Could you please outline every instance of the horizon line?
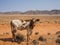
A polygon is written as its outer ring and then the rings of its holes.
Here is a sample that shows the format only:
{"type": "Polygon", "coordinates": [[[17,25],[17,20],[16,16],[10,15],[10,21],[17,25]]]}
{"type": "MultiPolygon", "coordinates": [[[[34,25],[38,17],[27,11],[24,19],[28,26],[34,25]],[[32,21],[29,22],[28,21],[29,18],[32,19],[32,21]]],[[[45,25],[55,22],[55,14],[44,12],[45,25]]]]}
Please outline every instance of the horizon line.
{"type": "Polygon", "coordinates": [[[17,10],[5,11],[0,11],[1,12],[22,12],[33,11],[38,11],[36,10],[40,11],[47,11],[56,10],[60,10],[60,9],[52,9],[40,10],[41,9],[37,10],[39,9],[35,10],[34,9],[32,10],[21,11],[17,10]]]}

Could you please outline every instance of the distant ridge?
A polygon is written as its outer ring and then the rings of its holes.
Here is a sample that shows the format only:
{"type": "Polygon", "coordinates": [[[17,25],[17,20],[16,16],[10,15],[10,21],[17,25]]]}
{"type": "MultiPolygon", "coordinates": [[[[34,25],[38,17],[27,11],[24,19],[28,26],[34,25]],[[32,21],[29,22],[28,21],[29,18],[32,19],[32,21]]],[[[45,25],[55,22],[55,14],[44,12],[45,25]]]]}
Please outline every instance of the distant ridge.
{"type": "Polygon", "coordinates": [[[52,11],[46,10],[41,11],[39,10],[30,10],[25,12],[17,11],[5,12],[0,12],[0,14],[60,14],[60,10],[54,9],[56,10],[50,10],[52,11]]]}

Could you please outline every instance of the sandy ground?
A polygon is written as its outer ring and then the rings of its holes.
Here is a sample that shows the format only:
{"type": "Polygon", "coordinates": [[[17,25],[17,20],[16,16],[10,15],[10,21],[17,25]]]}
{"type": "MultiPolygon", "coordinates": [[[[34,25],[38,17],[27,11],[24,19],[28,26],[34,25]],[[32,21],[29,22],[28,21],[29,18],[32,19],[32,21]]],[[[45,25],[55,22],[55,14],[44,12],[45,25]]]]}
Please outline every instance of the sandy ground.
{"type": "MultiPolygon", "coordinates": [[[[56,38],[55,39],[56,35],[56,32],[59,31],[60,31],[60,23],[58,22],[59,23],[53,22],[54,23],[44,22],[37,22],[35,25],[34,29],[32,30],[32,34],[28,37],[30,38],[28,44],[29,45],[34,45],[33,40],[37,40],[40,36],[42,36],[48,40],[44,42],[45,41],[38,41],[40,40],[36,41],[39,43],[35,45],[60,45],[58,44],[57,44],[55,40],[56,38]],[[38,34],[37,35],[34,33],[38,32],[38,34]],[[47,34],[50,33],[50,35],[47,34]]],[[[21,31],[25,37],[26,39],[19,44],[16,42],[12,42],[12,38],[11,27],[9,23],[3,24],[2,22],[0,25],[0,45],[27,45],[27,37],[28,39],[27,34],[27,30],[23,30],[21,31]]],[[[58,20],[60,20],[59,18],[58,20]]]]}

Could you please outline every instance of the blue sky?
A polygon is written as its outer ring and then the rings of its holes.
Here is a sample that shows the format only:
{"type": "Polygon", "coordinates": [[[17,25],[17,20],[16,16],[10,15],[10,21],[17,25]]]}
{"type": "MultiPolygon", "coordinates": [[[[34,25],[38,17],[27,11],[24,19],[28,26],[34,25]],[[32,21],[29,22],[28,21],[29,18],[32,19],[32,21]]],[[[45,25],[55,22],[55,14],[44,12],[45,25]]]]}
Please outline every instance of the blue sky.
{"type": "Polygon", "coordinates": [[[29,10],[49,10],[56,9],[60,9],[60,0],[0,0],[0,12],[11,11],[22,11],[23,12],[29,10]]]}

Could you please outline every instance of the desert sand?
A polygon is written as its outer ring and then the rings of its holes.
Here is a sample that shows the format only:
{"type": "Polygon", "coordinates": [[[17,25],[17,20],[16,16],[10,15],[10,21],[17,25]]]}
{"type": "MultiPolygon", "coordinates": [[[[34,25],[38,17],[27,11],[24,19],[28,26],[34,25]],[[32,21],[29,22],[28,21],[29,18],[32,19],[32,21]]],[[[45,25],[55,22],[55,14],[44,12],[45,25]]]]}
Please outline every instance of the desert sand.
{"type": "MultiPolygon", "coordinates": [[[[59,37],[56,36],[60,35],[60,34],[56,34],[56,32],[60,31],[60,16],[56,16],[52,15],[54,16],[50,16],[47,14],[46,14],[42,16],[41,15],[43,14],[37,15],[33,16],[35,15],[29,15],[28,17],[28,14],[22,15],[24,14],[20,15],[22,14],[0,14],[0,45],[27,45],[27,37],[28,39],[27,34],[27,30],[23,30],[21,31],[26,39],[20,43],[20,44],[16,42],[12,42],[12,37],[11,28],[10,21],[14,19],[20,19],[27,20],[32,18],[39,19],[40,19],[40,21],[36,23],[34,29],[33,27],[32,34],[28,37],[30,38],[28,42],[28,45],[35,45],[36,42],[36,45],[59,45],[60,43],[56,43],[56,39],[59,37]],[[41,37],[41,35],[44,39],[41,40],[39,37],[41,37]],[[46,16],[45,17],[45,15],[46,15],[46,16]],[[45,39],[47,40],[44,40],[45,39]],[[48,16],[47,16],[47,15],[48,15],[48,16]],[[39,39],[40,39],[40,40],[39,40],[39,39]]],[[[60,38],[59,38],[59,39],[60,39],[60,38]]]]}

